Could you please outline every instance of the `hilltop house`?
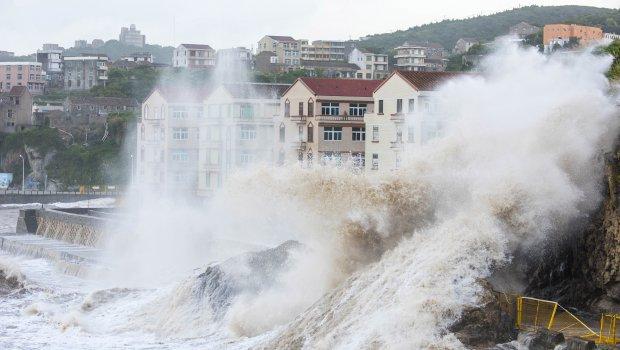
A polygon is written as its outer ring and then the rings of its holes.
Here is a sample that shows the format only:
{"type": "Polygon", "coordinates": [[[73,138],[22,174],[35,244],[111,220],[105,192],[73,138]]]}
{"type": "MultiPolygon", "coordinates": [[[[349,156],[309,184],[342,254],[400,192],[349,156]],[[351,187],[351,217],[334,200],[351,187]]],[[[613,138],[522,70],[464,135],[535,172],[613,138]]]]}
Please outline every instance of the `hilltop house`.
{"type": "Polygon", "coordinates": [[[32,107],[33,105],[33,98],[26,86],[15,86],[5,93],[0,93],[0,132],[6,133],[10,133],[23,130],[35,124],[33,117],[32,107]]]}

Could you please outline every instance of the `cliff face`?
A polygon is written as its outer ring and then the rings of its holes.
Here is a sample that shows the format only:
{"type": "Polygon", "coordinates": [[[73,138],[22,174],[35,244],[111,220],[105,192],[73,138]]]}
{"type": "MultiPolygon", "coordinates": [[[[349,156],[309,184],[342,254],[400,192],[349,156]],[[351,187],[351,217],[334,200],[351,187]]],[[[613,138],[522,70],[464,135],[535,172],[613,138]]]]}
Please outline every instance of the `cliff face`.
{"type": "MultiPolygon", "coordinates": [[[[35,148],[24,144],[24,149],[28,159],[32,171],[27,177],[42,184],[45,182],[46,172],[45,167],[49,164],[56,153],[55,151],[50,151],[44,154],[35,148]]],[[[52,182],[48,182],[48,190],[55,190],[54,184],[52,182]]]]}
{"type": "Polygon", "coordinates": [[[546,249],[546,254],[530,265],[528,286],[524,294],[558,301],[566,305],[587,308],[595,312],[607,311],[620,313],[620,216],[619,203],[620,177],[620,147],[614,153],[609,155],[606,161],[606,189],[605,198],[598,211],[592,214],[588,222],[581,231],[573,234],[561,242],[548,242],[546,249]]]}

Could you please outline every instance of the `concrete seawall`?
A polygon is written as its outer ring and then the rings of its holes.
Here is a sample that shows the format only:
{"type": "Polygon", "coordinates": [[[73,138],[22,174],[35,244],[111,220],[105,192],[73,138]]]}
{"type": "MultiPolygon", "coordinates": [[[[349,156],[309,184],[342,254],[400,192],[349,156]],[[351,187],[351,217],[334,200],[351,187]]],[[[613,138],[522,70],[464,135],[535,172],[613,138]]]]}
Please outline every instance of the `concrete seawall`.
{"type": "Polygon", "coordinates": [[[18,219],[16,230],[19,233],[27,233],[36,234],[48,238],[74,244],[78,244],[91,247],[97,247],[101,241],[105,227],[111,220],[101,216],[107,209],[96,209],[74,208],[72,209],[21,209],[18,219]],[[90,215],[91,212],[95,212],[97,216],[90,215]]]}

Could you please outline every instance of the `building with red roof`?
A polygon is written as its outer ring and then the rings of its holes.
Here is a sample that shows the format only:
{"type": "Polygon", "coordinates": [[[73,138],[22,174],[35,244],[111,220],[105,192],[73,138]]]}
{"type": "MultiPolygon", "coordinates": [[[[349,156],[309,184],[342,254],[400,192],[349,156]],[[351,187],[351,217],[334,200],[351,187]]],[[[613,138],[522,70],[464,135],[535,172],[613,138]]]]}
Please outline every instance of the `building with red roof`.
{"type": "Polygon", "coordinates": [[[441,133],[441,115],[436,96],[438,90],[445,84],[452,80],[475,75],[466,73],[452,72],[431,72],[396,70],[387,78],[377,85],[373,93],[375,107],[374,112],[367,114],[365,118],[365,123],[368,134],[365,145],[365,150],[368,160],[365,165],[367,171],[394,170],[400,167],[402,155],[406,150],[424,145],[441,133]]]}
{"type": "Polygon", "coordinates": [[[339,79],[303,77],[298,79],[284,93],[281,100],[283,114],[276,120],[276,158],[279,163],[302,161],[308,163],[325,161],[329,159],[337,162],[351,160],[359,166],[363,166],[365,137],[364,114],[373,111],[373,92],[380,84],[381,80],[339,79]]]}

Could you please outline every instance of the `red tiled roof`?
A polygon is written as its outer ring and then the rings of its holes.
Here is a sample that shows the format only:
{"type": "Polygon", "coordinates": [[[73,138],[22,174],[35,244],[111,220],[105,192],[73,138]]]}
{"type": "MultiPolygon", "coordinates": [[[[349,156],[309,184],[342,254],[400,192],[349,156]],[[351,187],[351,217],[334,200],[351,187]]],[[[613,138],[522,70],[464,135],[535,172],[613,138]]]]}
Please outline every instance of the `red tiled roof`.
{"type": "Polygon", "coordinates": [[[439,72],[426,72],[412,71],[398,70],[394,73],[399,75],[406,80],[411,84],[417,89],[421,91],[430,91],[435,90],[441,85],[447,81],[454,78],[466,75],[469,73],[453,72],[447,72],[443,71],[439,72]]]}
{"type": "Polygon", "coordinates": [[[289,36],[282,36],[270,35],[266,35],[269,37],[273,39],[273,40],[285,42],[294,42],[297,41],[293,38],[289,36]]]}
{"type": "Polygon", "coordinates": [[[374,91],[382,81],[380,80],[345,79],[315,78],[303,77],[298,79],[317,95],[326,96],[337,96],[360,97],[372,97],[374,91]]]}
{"type": "Polygon", "coordinates": [[[200,49],[209,50],[213,50],[209,45],[203,44],[180,44],[183,46],[189,49],[200,49]]]}
{"type": "Polygon", "coordinates": [[[14,96],[20,96],[28,91],[26,87],[27,86],[13,86],[9,92],[9,95],[14,96]]]}

